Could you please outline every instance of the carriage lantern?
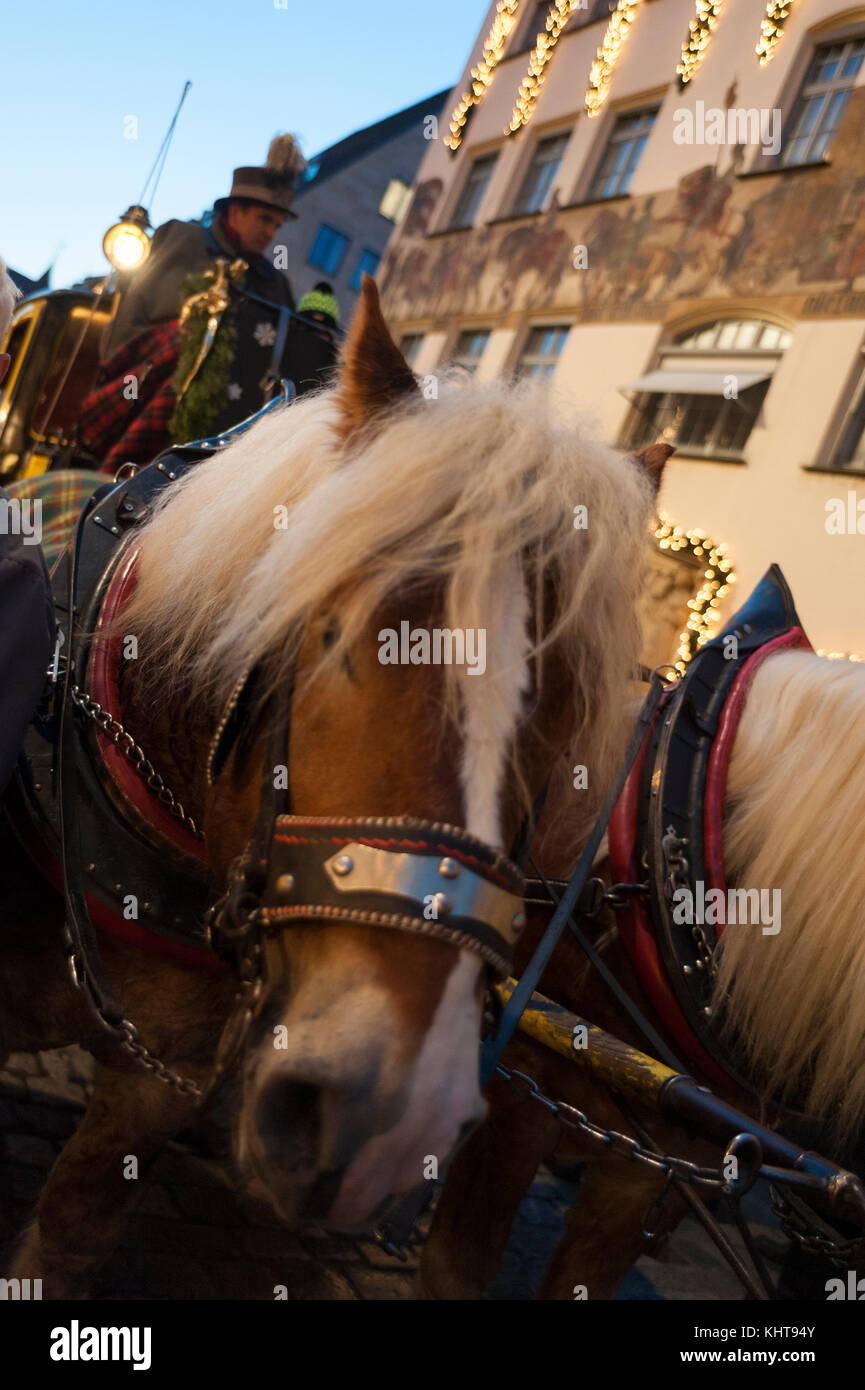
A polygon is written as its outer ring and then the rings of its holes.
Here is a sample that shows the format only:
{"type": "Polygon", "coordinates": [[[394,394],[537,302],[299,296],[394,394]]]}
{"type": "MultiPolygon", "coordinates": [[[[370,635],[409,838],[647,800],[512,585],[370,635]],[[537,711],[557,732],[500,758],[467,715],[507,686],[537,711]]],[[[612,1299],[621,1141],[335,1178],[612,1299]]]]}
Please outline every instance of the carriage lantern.
{"type": "Polygon", "coordinates": [[[114,269],[119,272],[127,272],[137,270],[149,256],[151,245],[149,232],[152,227],[147,210],[139,204],[133,204],[122,215],[119,221],[107,231],[103,240],[103,252],[114,269]]]}

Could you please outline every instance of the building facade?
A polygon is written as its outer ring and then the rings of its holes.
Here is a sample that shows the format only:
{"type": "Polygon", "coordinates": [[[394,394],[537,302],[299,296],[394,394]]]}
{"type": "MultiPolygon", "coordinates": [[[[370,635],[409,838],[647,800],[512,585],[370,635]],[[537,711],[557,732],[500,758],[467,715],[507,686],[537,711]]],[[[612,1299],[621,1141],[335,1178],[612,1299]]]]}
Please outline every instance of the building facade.
{"type": "Polygon", "coordinates": [[[439,139],[428,146],[410,205],[389,246],[379,275],[386,314],[415,370],[424,375],[455,361],[484,377],[529,373],[549,377],[555,396],[592,416],[610,442],[626,449],[662,437],[678,447],[666,470],[660,506],[682,529],[699,528],[726,545],[740,580],[726,603],[741,601],[772,560],[783,566],[815,647],[865,655],[865,141],[865,7],[816,0],[500,0],[487,13],[465,72],[447,102],[439,139]]]}
{"type": "Polygon", "coordinates": [[[448,92],[438,92],[413,106],[354,133],[311,158],[293,207],[301,220],[283,225],[274,241],[282,254],[278,267],[285,271],[298,299],[323,280],[331,284],[341,307],[343,325],[351,318],[364,270],[374,277],[397,218],[401,215],[428,143],[424,136],[424,118],[429,114],[439,118],[448,92]]]}

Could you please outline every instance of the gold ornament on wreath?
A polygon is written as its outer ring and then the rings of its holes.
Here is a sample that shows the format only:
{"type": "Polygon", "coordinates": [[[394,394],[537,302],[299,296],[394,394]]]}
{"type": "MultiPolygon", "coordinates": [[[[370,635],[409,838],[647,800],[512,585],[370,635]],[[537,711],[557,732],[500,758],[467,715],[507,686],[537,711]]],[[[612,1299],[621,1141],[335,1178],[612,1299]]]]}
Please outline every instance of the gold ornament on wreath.
{"type": "Polygon", "coordinates": [[[230,263],[224,258],[216,258],[211,283],[199,292],[189,296],[183,304],[179,319],[180,327],[184,328],[193,316],[208,314],[207,323],[201,345],[196,359],[178,392],[178,397],[182,399],[209,353],[221,320],[230,302],[230,285],[241,282],[249,264],[239,257],[230,263]]]}

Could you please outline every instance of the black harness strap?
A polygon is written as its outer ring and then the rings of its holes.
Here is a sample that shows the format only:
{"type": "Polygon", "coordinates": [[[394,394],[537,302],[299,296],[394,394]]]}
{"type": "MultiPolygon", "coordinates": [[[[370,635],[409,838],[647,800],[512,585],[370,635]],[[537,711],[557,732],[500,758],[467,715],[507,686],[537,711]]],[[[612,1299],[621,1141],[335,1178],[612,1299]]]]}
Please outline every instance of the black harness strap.
{"type": "MultiPolygon", "coordinates": [[[[585,955],[655,1051],[656,1055],[675,1071],[686,1074],[688,1069],[682,1065],[606,965],[597,951],[579,927],[573,915],[568,917],[568,925],[585,955]]],[[[542,871],[532,858],[531,863],[550,899],[557,907],[561,901],[542,871]]]]}
{"type": "Polygon", "coordinates": [[[74,982],[84,993],[95,1013],[110,1026],[118,1028],[124,1024],[123,1011],[103,971],[95,932],[86,903],[82,873],[83,867],[80,834],[80,817],[77,805],[77,762],[71,691],[73,676],[73,630],[76,616],[77,580],[82,531],[89,513],[86,508],[78,520],[72,562],[68,567],[68,652],[65,667],[59,726],[57,767],[60,790],[59,810],[61,833],[63,884],[66,915],[64,937],[69,953],[69,966],[74,982]]]}

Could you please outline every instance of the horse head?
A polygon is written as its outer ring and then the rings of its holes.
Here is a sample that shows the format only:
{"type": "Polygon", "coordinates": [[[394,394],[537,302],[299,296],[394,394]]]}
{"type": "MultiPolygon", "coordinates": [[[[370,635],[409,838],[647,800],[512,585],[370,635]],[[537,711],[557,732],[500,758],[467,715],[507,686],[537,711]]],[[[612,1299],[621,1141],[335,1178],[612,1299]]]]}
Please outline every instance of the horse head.
{"type": "MultiPolygon", "coordinates": [[[[433,831],[445,825],[486,847],[461,864],[502,862],[550,772],[577,761],[589,769],[586,811],[600,800],[624,741],[626,684],[639,653],[638,600],[647,529],[667,446],[626,459],[592,440],[573,422],[554,420],[546,389],[536,383],[418,383],[384,326],[374,283],[367,277],[335,386],[267,418],[174,487],[145,532],[132,623],[164,680],[205,711],[211,738],[222,727],[230,693],[256,673],[244,730],[211,787],[198,769],[197,793],[212,870],[226,881],[254,838],[268,776],[284,777],[295,816],[331,828],[334,854],[346,849],[337,818],[412,817],[433,831]],[[272,755],[274,728],[285,728],[281,758],[272,755]]],[[[266,943],[266,979],[246,1041],[238,1147],[241,1162],[289,1219],[309,1218],[344,1231],[367,1227],[394,1197],[423,1183],[485,1114],[478,1079],[478,1041],[491,956],[454,931],[398,930],[337,906],[318,916],[273,913],[266,943]]],[[[358,838],[370,856],[385,853],[368,827],[358,838]]]]}

